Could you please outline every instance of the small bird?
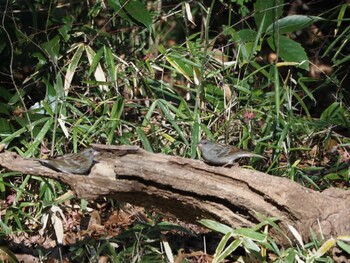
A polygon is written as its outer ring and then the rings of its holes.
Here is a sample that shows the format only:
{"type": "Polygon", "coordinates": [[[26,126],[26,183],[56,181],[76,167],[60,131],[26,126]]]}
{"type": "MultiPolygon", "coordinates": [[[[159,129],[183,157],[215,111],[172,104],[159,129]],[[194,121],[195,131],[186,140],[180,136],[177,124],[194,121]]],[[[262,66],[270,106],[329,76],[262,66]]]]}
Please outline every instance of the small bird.
{"type": "Polygon", "coordinates": [[[51,159],[33,159],[50,168],[64,173],[83,174],[87,174],[92,166],[94,161],[94,157],[97,152],[94,149],[90,148],[78,153],[68,154],[64,155],[51,159]]]}
{"type": "Polygon", "coordinates": [[[201,140],[198,144],[198,146],[201,150],[204,161],[210,164],[217,165],[222,165],[224,166],[233,165],[235,160],[244,157],[252,157],[265,158],[264,156],[247,151],[241,150],[236,147],[212,142],[208,140],[201,140]]]}

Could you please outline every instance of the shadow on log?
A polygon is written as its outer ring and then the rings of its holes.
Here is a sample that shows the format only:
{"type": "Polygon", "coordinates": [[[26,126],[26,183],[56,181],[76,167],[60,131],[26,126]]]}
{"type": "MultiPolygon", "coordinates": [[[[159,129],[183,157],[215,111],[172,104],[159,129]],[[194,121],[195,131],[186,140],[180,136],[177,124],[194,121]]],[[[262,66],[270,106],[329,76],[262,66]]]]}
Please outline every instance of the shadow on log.
{"type": "Polygon", "coordinates": [[[96,162],[88,176],[60,173],[43,166],[39,162],[28,159],[24,159],[12,152],[6,152],[0,153],[0,165],[9,170],[13,171],[56,179],[70,186],[78,198],[93,199],[103,196],[110,196],[118,200],[145,207],[153,208],[170,213],[188,222],[193,222],[202,218],[210,218],[228,224],[233,227],[252,226],[259,222],[259,214],[268,217],[279,217],[281,226],[287,234],[286,223],[294,226],[306,241],[311,227],[318,234],[322,233],[326,238],[350,233],[350,199],[348,191],[332,188],[321,193],[304,187],[285,178],[276,177],[256,171],[236,167],[228,168],[208,166],[201,161],[147,152],[137,147],[131,146],[109,146],[97,145],[91,145],[101,153],[95,158],[96,162]]]}

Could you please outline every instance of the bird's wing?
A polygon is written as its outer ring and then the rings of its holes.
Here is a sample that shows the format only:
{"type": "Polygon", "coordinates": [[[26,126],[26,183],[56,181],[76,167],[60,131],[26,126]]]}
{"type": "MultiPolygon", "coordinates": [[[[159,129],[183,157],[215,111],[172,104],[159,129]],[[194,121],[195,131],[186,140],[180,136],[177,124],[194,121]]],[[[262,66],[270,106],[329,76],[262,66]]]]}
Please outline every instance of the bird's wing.
{"type": "MultiPolygon", "coordinates": [[[[77,157],[71,158],[65,158],[65,163],[68,165],[72,166],[77,167],[81,166],[83,162],[82,161],[81,155],[80,158],[75,158],[77,157]]],[[[85,160],[84,156],[83,159],[85,160]]]]}
{"type": "Polygon", "coordinates": [[[77,165],[79,166],[81,162],[81,158],[77,158],[76,154],[72,153],[74,154],[68,154],[56,157],[57,158],[51,159],[57,163],[64,165],[68,165],[77,166],[77,165]]]}
{"type": "Polygon", "coordinates": [[[218,157],[227,157],[227,155],[229,155],[231,150],[231,146],[226,145],[218,144],[213,150],[218,157]]]}

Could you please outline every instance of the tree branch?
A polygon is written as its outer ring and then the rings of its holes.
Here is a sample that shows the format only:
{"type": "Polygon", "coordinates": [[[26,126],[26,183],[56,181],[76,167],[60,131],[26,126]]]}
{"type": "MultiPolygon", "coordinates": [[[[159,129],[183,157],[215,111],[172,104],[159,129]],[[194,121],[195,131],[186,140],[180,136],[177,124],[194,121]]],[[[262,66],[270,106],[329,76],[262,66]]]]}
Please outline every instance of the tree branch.
{"type": "Polygon", "coordinates": [[[121,201],[169,212],[180,218],[192,222],[201,218],[212,218],[235,227],[252,226],[260,221],[259,214],[269,217],[276,217],[280,219],[280,225],[286,230],[286,223],[293,225],[303,236],[306,241],[311,227],[318,234],[322,229],[322,234],[326,237],[348,234],[350,230],[350,208],[348,204],[350,200],[348,192],[343,190],[332,188],[321,193],[304,187],[285,178],[276,177],[256,171],[235,167],[229,168],[208,166],[201,161],[159,154],[150,153],[133,146],[118,146],[92,145],[101,153],[96,158],[96,162],[88,176],[60,173],[43,166],[36,161],[23,159],[13,152],[5,152],[0,154],[0,165],[12,171],[52,178],[69,185],[79,198],[92,199],[103,196],[111,196],[121,201]]]}

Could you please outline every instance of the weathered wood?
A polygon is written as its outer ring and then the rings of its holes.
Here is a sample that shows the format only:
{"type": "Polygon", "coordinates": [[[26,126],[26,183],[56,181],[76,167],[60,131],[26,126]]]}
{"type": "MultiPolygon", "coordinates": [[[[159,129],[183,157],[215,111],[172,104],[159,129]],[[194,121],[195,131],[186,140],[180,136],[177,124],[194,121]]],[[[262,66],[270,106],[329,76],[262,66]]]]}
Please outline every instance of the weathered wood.
{"type": "Polygon", "coordinates": [[[12,171],[53,178],[69,185],[79,198],[92,199],[108,195],[122,201],[171,213],[178,217],[191,222],[200,218],[212,218],[228,224],[234,227],[251,226],[259,222],[259,214],[269,217],[276,217],[282,219],[280,224],[285,230],[287,223],[295,227],[306,239],[309,235],[310,227],[318,234],[322,229],[322,234],[326,237],[350,234],[350,198],[347,191],[331,188],[321,193],[304,187],[285,178],[276,177],[256,171],[236,167],[228,168],[208,166],[201,161],[159,154],[153,154],[132,146],[118,146],[92,145],[101,153],[96,158],[96,162],[88,176],[60,173],[43,166],[36,161],[23,159],[13,152],[0,153],[0,165],[12,171]]]}

